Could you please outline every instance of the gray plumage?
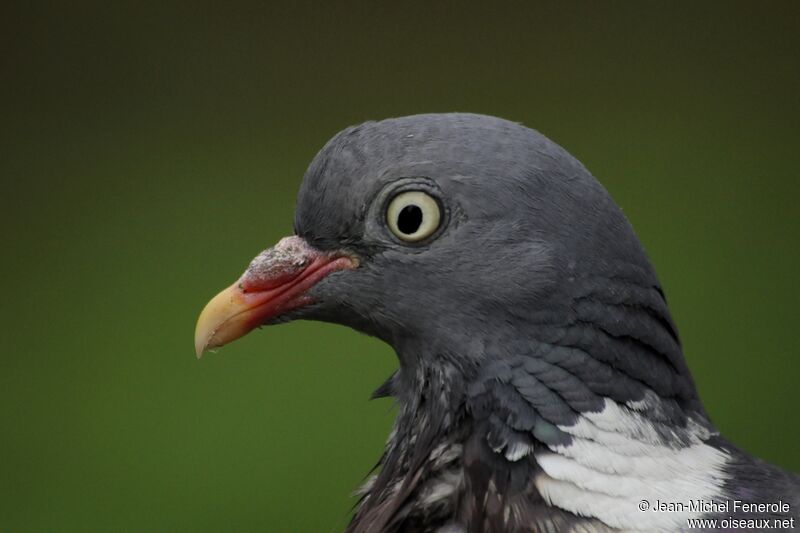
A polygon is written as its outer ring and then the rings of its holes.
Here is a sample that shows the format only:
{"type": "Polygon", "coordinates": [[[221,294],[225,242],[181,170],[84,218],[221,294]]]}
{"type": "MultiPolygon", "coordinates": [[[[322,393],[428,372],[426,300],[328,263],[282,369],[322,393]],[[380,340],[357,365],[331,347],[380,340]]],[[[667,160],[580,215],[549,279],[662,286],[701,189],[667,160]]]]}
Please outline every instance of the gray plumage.
{"type": "Polygon", "coordinates": [[[605,531],[619,529],[670,530],[670,519],[638,512],[631,498],[642,479],[658,495],[678,487],[689,497],[789,502],[794,517],[800,507],[799,477],[747,456],[718,435],[703,408],[683,356],[678,334],[656,275],[626,218],[605,190],[581,164],[560,147],[532,129],[497,118],[468,114],[433,114],[370,122],[346,129],[330,140],[311,163],[299,192],[294,231],[321,251],[347,249],[362,259],[358,270],[331,274],[309,290],[316,303],[285,315],[280,320],[303,318],[341,323],[384,340],[396,350],[400,368],[375,394],[395,397],[400,407],[395,427],[374,477],[366,484],[348,532],[402,531],[605,531]],[[437,233],[420,243],[403,243],[388,231],[383,213],[390,198],[403,188],[428,191],[441,200],[443,219],[437,233]],[[618,476],[619,484],[599,482],[618,476]],[[620,504],[613,514],[604,508],[620,504]]]}

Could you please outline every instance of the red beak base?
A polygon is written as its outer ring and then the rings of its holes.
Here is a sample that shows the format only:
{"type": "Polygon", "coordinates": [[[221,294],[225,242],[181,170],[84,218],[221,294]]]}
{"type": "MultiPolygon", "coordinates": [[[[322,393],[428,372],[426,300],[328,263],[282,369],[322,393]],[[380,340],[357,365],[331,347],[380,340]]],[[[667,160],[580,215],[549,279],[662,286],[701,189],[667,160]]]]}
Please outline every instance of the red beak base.
{"type": "Polygon", "coordinates": [[[245,335],[253,329],[291,310],[306,306],[313,301],[304,293],[331,272],[354,269],[358,266],[358,259],[343,253],[324,253],[312,247],[303,239],[297,236],[283,238],[276,246],[264,251],[254,259],[239,280],[210,300],[199,316],[195,332],[195,347],[198,358],[206,351],[222,346],[245,335]]]}

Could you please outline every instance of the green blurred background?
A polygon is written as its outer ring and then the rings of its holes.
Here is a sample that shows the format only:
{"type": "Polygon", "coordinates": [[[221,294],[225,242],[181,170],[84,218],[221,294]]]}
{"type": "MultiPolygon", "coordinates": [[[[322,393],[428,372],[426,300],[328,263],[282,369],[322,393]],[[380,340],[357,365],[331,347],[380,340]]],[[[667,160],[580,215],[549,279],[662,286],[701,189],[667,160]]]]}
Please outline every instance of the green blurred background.
{"type": "Polygon", "coordinates": [[[481,9],[463,4],[295,4],[276,8],[257,3],[53,4],[17,2],[0,7],[2,209],[0,213],[3,343],[0,354],[0,532],[340,531],[353,501],[349,495],[378,458],[393,416],[391,401],[367,402],[368,394],[397,366],[391,350],[374,340],[331,324],[297,323],[263,330],[197,362],[192,342],[195,318],[209,297],[236,278],[255,254],[291,231],[295,192],[308,162],[332,133],[366,119],[435,111],[471,111],[500,115],[537,128],[570,150],[608,187],[635,225],[662,278],[703,398],[719,428],[743,448],[785,467],[800,471],[798,296],[800,124],[800,22],[792,3],[524,3],[481,9]]]}

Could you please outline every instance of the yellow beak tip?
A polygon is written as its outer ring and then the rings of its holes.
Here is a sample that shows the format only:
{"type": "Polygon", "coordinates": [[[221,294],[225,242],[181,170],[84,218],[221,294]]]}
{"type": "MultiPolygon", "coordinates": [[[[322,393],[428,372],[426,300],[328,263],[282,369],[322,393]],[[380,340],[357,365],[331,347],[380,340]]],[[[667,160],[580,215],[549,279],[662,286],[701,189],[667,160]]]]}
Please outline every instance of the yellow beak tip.
{"type": "Polygon", "coordinates": [[[232,318],[244,308],[237,300],[237,296],[240,292],[236,283],[233,285],[222,291],[209,301],[198,318],[195,331],[194,340],[195,354],[199,360],[205,352],[216,347],[223,345],[244,333],[236,331],[229,331],[232,318]]]}
{"type": "Polygon", "coordinates": [[[200,324],[198,321],[198,327],[195,333],[195,337],[194,341],[196,358],[200,359],[212,346],[211,345],[215,331],[209,331],[204,328],[199,328],[200,324]]]}
{"type": "Polygon", "coordinates": [[[197,343],[196,341],[195,347],[195,351],[197,359],[201,359],[205,351],[205,343],[197,343]]]}

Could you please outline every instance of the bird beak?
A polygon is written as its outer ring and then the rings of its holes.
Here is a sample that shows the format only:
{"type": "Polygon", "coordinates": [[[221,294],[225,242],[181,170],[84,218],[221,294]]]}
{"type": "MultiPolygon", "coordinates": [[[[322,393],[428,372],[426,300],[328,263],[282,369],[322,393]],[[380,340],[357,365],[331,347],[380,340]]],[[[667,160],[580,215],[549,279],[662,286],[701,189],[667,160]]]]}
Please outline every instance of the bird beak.
{"type": "Polygon", "coordinates": [[[226,344],[245,335],[253,329],[288,311],[313,303],[306,291],[330,273],[341,270],[355,269],[358,265],[358,259],[343,253],[324,253],[312,247],[301,237],[291,236],[283,239],[275,246],[264,251],[253,260],[240,279],[210,300],[199,316],[195,332],[195,348],[198,359],[206,351],[226,344]]]}

